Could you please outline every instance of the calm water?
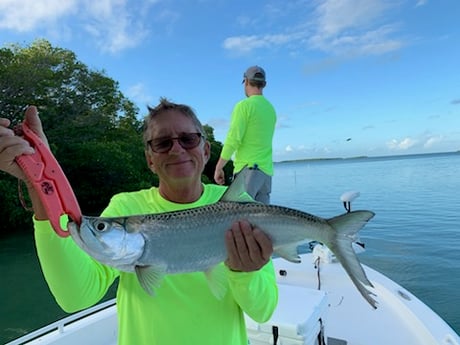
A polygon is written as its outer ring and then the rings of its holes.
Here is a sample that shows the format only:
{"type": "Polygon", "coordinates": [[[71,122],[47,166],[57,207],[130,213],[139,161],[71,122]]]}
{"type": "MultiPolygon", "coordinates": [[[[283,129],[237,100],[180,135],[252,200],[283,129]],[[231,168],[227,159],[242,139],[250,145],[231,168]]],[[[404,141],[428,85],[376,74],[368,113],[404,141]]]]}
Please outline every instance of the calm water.
{"type": "Polygon", "coordinates": [[[284,163],[276,165],[272,194],[272,203],[294,207],[322,217],[331,217],[345,211],[339,197],[348,190],[359,191],[361,195],[352,204],[352,209],[366,209],[374,211],[376,215],[360,233],[361,241],[366,243],[366,252],[360,255],[361,261],[391,278],[410,291],[434,310],[460,334],[460,154],[440,154],[435,155],[385,159],[374,159],[284,163]]]}
{"type": "MultiPolygon", "coordinates": [[[[460,333],[460,243],[460,197],[460,154],[441,154],[437,155],[384,159],[342,160],[276,164],[271,203],[295,208],[324,217],[329,217],[345,212],[339,198],[342,193],[350,190],[359,191],[362,195],[352,203],[352,209],[369,209],[377,214],[361,232],[361,241],[366,243],[367,251],[359,256],[362,262],[378,270],[408,289],[444,318],[456,331],[460,333]]],[[[0,344],[66,315],[55,303],[43,279],[37,262],[32,236],[22,236],[0,240],[0,344]]]]}

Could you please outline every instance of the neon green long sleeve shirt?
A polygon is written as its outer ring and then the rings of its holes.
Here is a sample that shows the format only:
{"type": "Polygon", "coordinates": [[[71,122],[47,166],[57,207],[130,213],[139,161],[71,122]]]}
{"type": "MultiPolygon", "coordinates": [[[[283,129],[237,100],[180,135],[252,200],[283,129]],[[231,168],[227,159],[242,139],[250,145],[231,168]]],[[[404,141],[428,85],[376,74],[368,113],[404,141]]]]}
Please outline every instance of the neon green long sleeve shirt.
{"type": "MultiPolygon", "coordinates": [[[[53,231],[48,221],[40,221],[34,220],[37,251],[45,278],[59,305],[67,312],[71,312],[83,309],[95,304],[103,297],[116,278],[119,278],[117,301],[120,345],[191,344],[210,345],[218,344],[247,345],[247,338],[243,312],[258,322],[263,322],[269,319],[276,306],[278,295],[273,265],[271,261],[258,271],[249,273],[233,272],[224,266],[228,281],[229,289],[223,299],[217,299],[210,290],[203,272],[170,275],[166,275],[159,288],[155,288],[155,296],[148,295],[139,284],[135,274],[120,271],[97,262],[80,249],[71,238],[60,238],[53,231]]],[[[178,210],[210,204],[218,201],[225,190],[223,186],[205,185],[204,193],[199,200],[191,204],[176,204],[163,199],[156,188],[115,195],[102,216],[125,216],[178,210]]]]}
{"type": "Polygon", "coordinates": [[[257,165],[264,173],[273,176],[272,143],[276,121],[276,113],[274,108],[270,102],[262,95],[252,95],[236,104],[232,113],[230,127],[221,153],[221,157],[226,160],[230,160],[234,153],[234,172],[236,173],[243,169],[246,165],[250,167],[257,165]]]}

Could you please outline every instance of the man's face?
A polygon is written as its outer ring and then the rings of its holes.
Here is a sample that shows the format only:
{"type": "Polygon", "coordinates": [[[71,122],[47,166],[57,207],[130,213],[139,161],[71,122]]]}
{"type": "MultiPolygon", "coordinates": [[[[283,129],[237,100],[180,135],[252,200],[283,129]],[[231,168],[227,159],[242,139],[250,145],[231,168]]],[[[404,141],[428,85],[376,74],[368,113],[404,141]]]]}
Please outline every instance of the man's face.
{"type": "MultiPolygon", "coordinates": [[[[185,149],[179,144],[178,140],[173,140],[171,148],[169,151],[162,153],[153,152],[150,147],[146,152],[146,157],[150,168],[159,176],[160,182],[170,185],[181,183],[189,183],[201,181],[201,175],[210,156],[210,144],[201,138],[199,145],[191,149],[185,149]]],[[[177,110],[169,110],[156,116],[149,126],[150,134],[150,140],[155,139],[161,139],[176,138],[186,133],[195,133],[199,132],[192,120],[177,110]]]]}

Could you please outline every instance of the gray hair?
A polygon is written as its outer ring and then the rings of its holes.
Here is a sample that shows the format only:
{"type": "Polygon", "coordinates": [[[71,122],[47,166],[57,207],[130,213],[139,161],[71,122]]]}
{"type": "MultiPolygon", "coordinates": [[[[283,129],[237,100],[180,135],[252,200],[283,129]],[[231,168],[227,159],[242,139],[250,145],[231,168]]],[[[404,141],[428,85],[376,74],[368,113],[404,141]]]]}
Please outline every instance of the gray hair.
{"type": "Polygon", "coordinates": [[[149,131],[150,125],[155,119],[159,114],[166,112],[170,110],[176,110],[180,112],[187,117],[192,120],[198,132],[201,133],[202,137],[206,140],[203,126],[193,110],[190,106],[183,104],[178,104],[171,102],[167,99],[163,97],[161,97],[157,106],[153,107],[147,106],[149,113],[144,119],[143,137],[144,145],[148,147],[147,141],[151,139],[149,131]]]}

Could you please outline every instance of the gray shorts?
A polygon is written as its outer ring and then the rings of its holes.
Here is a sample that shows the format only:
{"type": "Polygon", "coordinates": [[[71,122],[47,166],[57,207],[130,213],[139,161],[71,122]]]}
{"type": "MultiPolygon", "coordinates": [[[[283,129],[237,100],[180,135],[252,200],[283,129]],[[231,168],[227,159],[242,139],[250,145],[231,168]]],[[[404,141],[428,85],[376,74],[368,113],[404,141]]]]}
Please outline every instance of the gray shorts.
{"type": "Polygon", "coordinates": [[[244,169],[236,174],[235,175],[243,174],[245,185],[246,192],[255,200],[266,204],[270,204],[270,197],[272,181],[272,177],[266,174],[258,168],[247,168],[249,169],[244,169]]]}

